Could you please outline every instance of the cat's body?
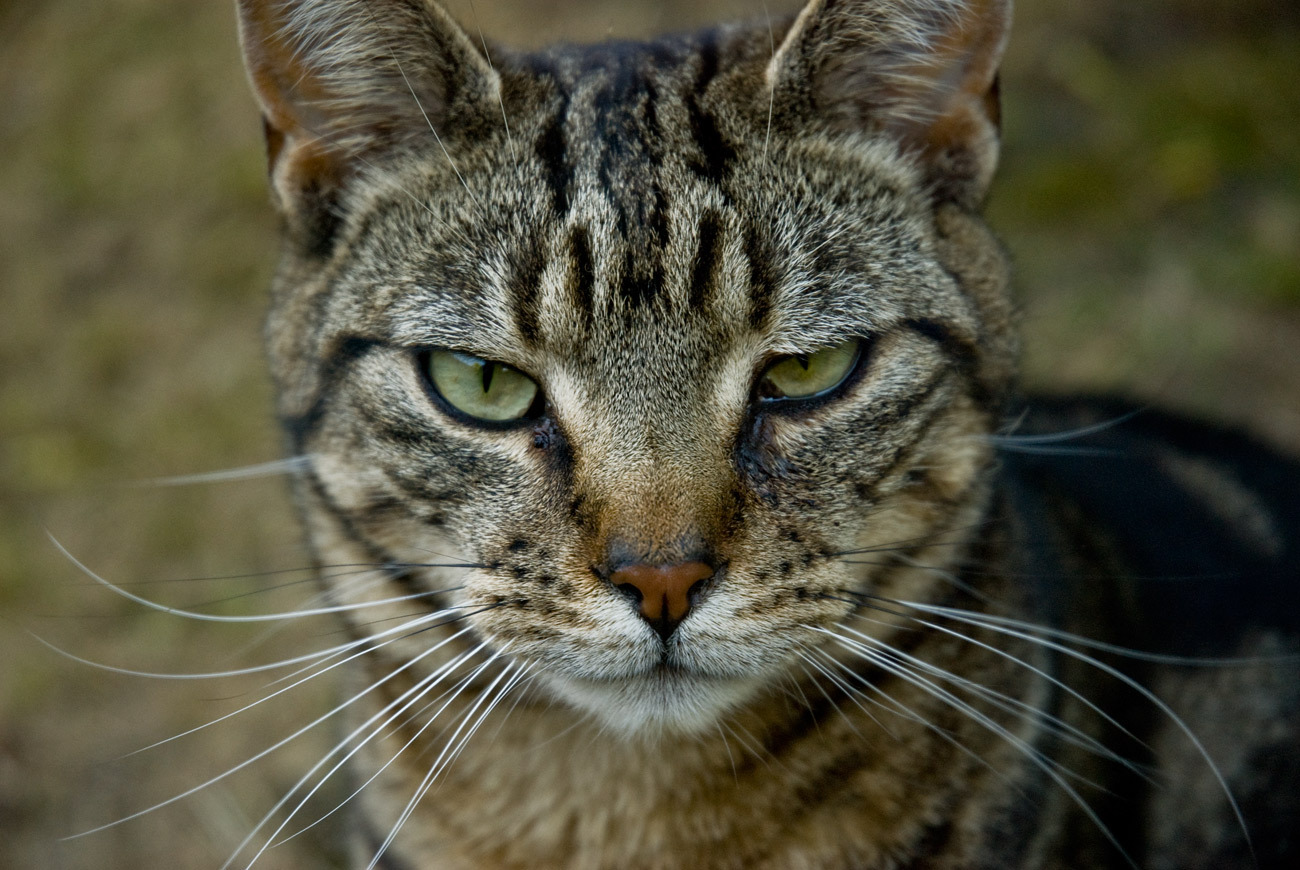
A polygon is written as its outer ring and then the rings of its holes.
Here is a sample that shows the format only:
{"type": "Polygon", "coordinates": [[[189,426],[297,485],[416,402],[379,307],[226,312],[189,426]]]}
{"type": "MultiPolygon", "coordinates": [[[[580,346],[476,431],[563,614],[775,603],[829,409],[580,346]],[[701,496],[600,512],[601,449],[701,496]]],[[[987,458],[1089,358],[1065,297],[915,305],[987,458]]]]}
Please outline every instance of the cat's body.
{"type": "MultiPolygon", "coordinates": [[[[363,654],[351,669],[346,737],[321,772],[345,760],[356,783],[356,859],[394,868],[662,868],[1251,867],[1244,830],[1256,831],[1260,867],[1293,861],[1299,691],[1294,622],[1229,618],[1214,654],[1267,661],[1236,668],[1129,662],[1074,638],[1133,647],[1192,623],[1146,616],[1166,600],[1132,578],[1162,576],[1129,522],[1108,529],[1106,491],[1078,456],[998,455],[998,434],[1012,414],[1016,340],[1004,253],[978,215],[997,157],[996,70],[1010,15],[1006,3],[812,3],[797,20],[667,39],[488,58],[441,10],[418,2],[265,3],[240,2],[246,54],[267,117],[273,186],[287,235],[268,334],[282,417],[303,463],[297,491],[320,564],[372,564],[374,572],[326,585],[363,654]],[[1180,716],[1145,697],[1138,685],[1186,703],[1180,716]],[[1250,699],[1226,717],[1223,698],[1250,699]]],[[[1295,601],[1295,491],[1266,492],[1269,475],[1295,474],[1283,460],[1243,479],[1228,456],[1186,448],[1141,489],[1156,503],[1223,514],[1194,540],[1216,554],[1241,537],[1247,575],[1233,593],[1277,595],[1274,617],[1295,601]]]]}

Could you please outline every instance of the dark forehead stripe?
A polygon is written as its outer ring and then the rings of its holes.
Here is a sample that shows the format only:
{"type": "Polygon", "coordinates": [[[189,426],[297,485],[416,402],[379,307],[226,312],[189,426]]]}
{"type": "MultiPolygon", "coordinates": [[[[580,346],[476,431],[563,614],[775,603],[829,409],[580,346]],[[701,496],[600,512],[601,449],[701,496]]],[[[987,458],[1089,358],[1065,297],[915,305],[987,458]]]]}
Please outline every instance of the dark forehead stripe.
{"type": "Polygon", "coordinates": [[[730,164],[736,155],[735,149],[723,136],[714,117],[700,105],[700,97],[717,74],[719,67],[718,48],[715,42],[710,41],[699,47],[700,67],[693,87],[686,100],[691,133],[699,152],[698,158],[689,162],[689,167],[703,178],[714,183],[720,183],[725,179],[730,164]]]}
{"type": "Polygon", "coordinates": [[[510,248],[507,263],[506,289],[510,302],[510,306],[520,337],[529,345],[537,345],[541,339],[541,330],[539,322],[539,293],[542,274],[546,265],[546,260],[540,239],[535,237],[510,248]]]}
{"type": "Polygon", "coordinates": [[[545,125],[535,144],[535,153],[543,168],[543,175],[552,195],[552,210],[557,220],[561,221],[567,216],[570,203],[570,188],[573,178],[573,171],[568,158],[564,127],[567,115],[569,102],[568,95],[564,94],[558,109],[545,125]]]}
{"type": "MultiPolygon", "coordinates": [[[[683,189],[682,168],[715,188],[724,181],[737,151],[723,136],[703,94],[725,66],[715,34],[688,38],[668,38],[650,43],[615,42],[572,50],[563,57],[543,53],[527,60],[534,74],[549,81],[559,95],[558,108],[536,136],[534,150],[550,194],[553,216],[562,223],[578,205],[574,199],[587,184],[577,179],[590,177],[613,217],[614,251],[604,239],[592,238],[590,227],[570,231],[557,255],[568,260],[566,295],[587,319],[594,312],[595,252],[600,251],[610,290],[627,311],[650,307],[668,290],[667,261],[671,245],[690,245],[691,239],[671,239],[674,223],[670,218],[683,189]]],[[[700,218],[698,241],[684,301],[695,308],[705,303],[713,289],[715,264],[722,254],[722,218],[713,210],[700,218]]],[[[526,306],[532,299],[526,288],[519,287],[512,301],[526,306]]],[[[530,312],[520,310],[520,331],[530,330],[530,312]]]]}
{"type": "Polygon", "coordinates": [[[625,252],[622,268],[621,280],[618,285],[619,292],[632,309],[647,307],[660,293],[664,286],[664,269],[661,256],[644,256],[635,246],[629,245],[625,252]]]}
{"type": "Polygon", "coordinates": [[[723,229],[721,216],[714,209],[706,209],[700,219],[698,235],[698,245],[692,265],[692,276],[689,291],[689,310],[702,310],[714,292],[717,271],[723,248],[721,237],[723,229]]]}
{"type": "Polygon", "coordinates": [[[770,314],[779,278],[773,259],[770,242],[752,226],[745,231],[745,253],[749,262],[750,284],[750,310],[749,319],[752,329],[759,330],[765,326],[770,314]]]}
{"type": "Polygon", "coordinates": [[[594,291],[595,271],[588,229],[584,226],[575,226],[569,235],[569,267],[566,284],[571,303],[581,315],[584,323],[589,325],[594,317],[594,291]]]}
{"type": "Polygon", "coordinates": [[[609,67],[605,69],[592,99],[593,127],[591,134],[597,144],[596,170],[599,187],[614,209],[616,232],[627,243],[615,288],[632,309],[648,306],[662,291],[665,284],[663,258],[670,243],[668,215],[671,203],[663,173],[665,133],[660,125],[660,88],[656,80],[657,71],[679,62],[665,46],[615,45],[608,50],[609,67]]]}

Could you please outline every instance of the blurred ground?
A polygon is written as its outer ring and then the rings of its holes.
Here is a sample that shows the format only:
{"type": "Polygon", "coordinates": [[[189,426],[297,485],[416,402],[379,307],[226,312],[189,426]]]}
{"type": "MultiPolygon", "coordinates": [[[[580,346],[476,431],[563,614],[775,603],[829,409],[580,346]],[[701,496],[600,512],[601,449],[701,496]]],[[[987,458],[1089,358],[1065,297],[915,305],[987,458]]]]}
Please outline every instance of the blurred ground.
{"type": "MultiPolygon", "coordinates": [[[[293,568],[303,560],[281,482],[276,478],[188,487],[131,487],[129,481],[264,462],[279,454],[259,345],[260,317],[272,263],[274,229],[265,199],[259,124],[239,67],[231,6],[226,0],[51,0],[38,4],[0,0],[0,617],[0,867],[217,868],[248,827],[328,744],[328,726],[192,798],[83,840],[58,841],[166,799],[255,754],[288,729],[281,704],[131,758],[117,757],[235,708],[260,682],[168,682],[108,674],[57,656],[23,633],[27,627],[82,657],[129,668],[179,672],[218,669],[320,645],[330,638],[328,623],[270,635],[231,626],[198,627],[98,591],[48,541],[47,529],[94,570],[139,592],[178,604],[232,598],[224,613],[275,609],[301,597],[290,584],[283,593],[235,598],[268,586],[268,578],[180,584],[180,578],[293,568]]],[[[1094,0],[1021,0],[1003,85],[1007,142],[991,215],[1016,255],[1025,314],[1027,382],[1036,388],[1113,389],[1253,427],[1274,441],[1300,448],[1300,8],[1288,0],[1094,0]]],[[[646,3],[452,0],[461,21],[514,44],[641,34],[740,15],[763,15],[761,1],[646,3]]],[[[318,866],[327,849],[312,833],[272,852],[267,867],[318,866]]],[[[325,686],[291,706],[303,725],[330,697],[325,686]]]]}

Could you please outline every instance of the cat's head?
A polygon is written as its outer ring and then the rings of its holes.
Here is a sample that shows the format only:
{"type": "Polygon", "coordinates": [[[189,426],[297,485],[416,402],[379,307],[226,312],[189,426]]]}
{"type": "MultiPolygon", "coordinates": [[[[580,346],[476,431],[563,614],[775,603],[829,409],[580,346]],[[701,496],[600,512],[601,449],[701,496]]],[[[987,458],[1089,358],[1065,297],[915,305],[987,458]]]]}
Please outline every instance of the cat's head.
{"type": "MultiPolygon", "coordinates": [[[[355,603],[448,588],[436,601],[384,605],[396,615],[453,604],[479,639],[530,667],[552,691],[624,732],[710,727],[720,712],[773,685],[870,591],[924,595],[935,576],[906,570],[909,557],[938,546],[953,559],[983,510],[991,451],[987,439],[1015,368],[1004,256],[977,216],[997,158],[996,76],[1010,3],[945,0],[812,2],[797,19],[635,44],[567,47],[529,56],[484,50],[437,7],[413,0],[240,1],[245,53],[266,119],[272,186],[286,234],[268,337],[282,414],[297,450],[312,457],[300,487],[308,525],[324,561],[404,565],[461,560],[474,568],[412,568],[332,582],[337,599],[355,603]]],[[[407,657],[434,643],[433,632],[400,641],[407,657]]]]}

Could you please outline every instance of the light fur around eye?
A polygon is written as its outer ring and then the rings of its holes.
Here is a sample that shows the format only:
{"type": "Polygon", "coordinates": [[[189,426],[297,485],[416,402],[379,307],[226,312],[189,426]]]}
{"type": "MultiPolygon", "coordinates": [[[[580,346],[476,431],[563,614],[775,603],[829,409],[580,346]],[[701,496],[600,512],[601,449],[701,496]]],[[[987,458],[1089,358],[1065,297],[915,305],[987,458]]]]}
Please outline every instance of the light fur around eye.
{"type": "Polygon", "coordinates": [[[525,416],[534,403],[539,391],[537,383],[518,370],[506,364],[455,351],[433,350],[422,358],[425,375],[439,395],[455,409],[473,418],[493,422],[502,422],[519,419],[525,416]]]}
{"type": "Polygon", "coordinates": [[[839,386],[853,371],[861,355],[861,342],[857,339],[849,339],[834,346],[820,350],[808,355],[794,355],[785,357],[771,364],[762,375],[759,388],[760,397],[766,399],[789,399],[809,398],[823,394],[839,386]]]}

